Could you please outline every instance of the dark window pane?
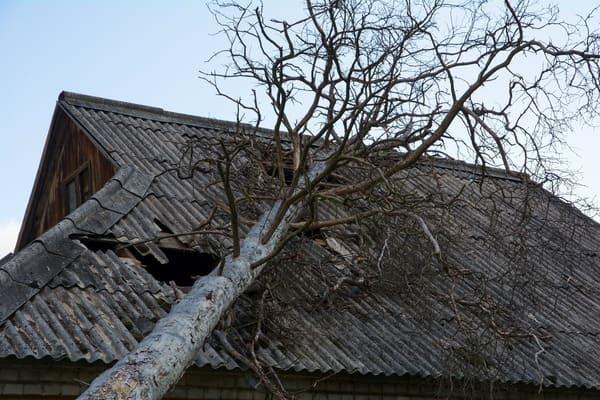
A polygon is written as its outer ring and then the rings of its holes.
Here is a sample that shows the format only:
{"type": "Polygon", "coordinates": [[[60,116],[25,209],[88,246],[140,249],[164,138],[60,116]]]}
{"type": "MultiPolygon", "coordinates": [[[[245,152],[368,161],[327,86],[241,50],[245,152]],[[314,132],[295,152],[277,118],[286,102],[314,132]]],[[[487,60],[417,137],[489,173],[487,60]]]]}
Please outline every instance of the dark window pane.
{"type": "Polygon", "coordinates": [[[91,193],[89,174],[89,170],[90,169],[86,168],[78,175],[79,182],[80,194],[80,202],[82,203],[88,199],[90,197],[91,193]]]}
{"type": "Polygon", "coordinates": [[[76,209],[78,205],[78,193],[76,180],[71,180],[73,181],[68,182],[66,186],[66,197],[67,213],[69,213],[76,209]]]}

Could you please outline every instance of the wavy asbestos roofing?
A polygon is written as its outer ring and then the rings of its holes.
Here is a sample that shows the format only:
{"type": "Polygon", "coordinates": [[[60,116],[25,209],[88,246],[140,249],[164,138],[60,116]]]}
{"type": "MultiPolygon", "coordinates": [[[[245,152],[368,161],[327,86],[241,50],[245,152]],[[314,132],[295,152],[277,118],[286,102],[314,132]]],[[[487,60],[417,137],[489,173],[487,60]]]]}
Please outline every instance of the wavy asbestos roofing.
{"type": "MultiPolygon", "coordinates": [[[[177,162],[183,142],[191,137],[219,134],[233,128],[231,123],[167,112],[160,109],[63,92],[58,103],[120,168],[116,176],[87,202],[0,267],[0,358],[9,356],[113,362],[130,350],[168,310],[182,292],[156,279],[133,261],[117,256],[112,249],[92,250],[75,238],[74,234],[110,235],[121,240],[152,238],[165,226],[173,233],[191,231],[208,216],[214,199],[222,196],[216,188],[198,191],[207,185],[201,174],[192,180],[180,180],[175,173],[163,173],[166,166],[177,162]]],[[[278,284],[272,293],[280,299],[264,336],[257,344],[257,354],[266,364],[282,370],[438,377],[447,373],[448,354],[468,353],[467,337],[457,328],[451,308],[433,298],[423,298],[385,286],[353,286],[346,296],[325,300],[323,294],[342,278],[357,273],[356,269],[323,264],[331,255],[331,250],[312,240],[302,240],[291,247],[299,259],[276,265],[278,284]],[[430,317],[420,319],[417,305],[425,306],[430,317]]],[[[525,306],[519,323],[535,334],[513,340],[508,344],[500,342],[481,357],[497,375],[480,377],[505,382],[542,383],[546,386],[600,388],[600,298],[598,252],[600,245],[600,229],[596,223],[539,188],[537,206],[529,211],[532,217],[528,227],[533,250],[527,261],[534,271],[527,279],[544,282],[521,299],[517,293],[510,301],[525,306]],[[498,366],[499,354],[510,354],[498,366]],[[561,251],[568,242],[569,252],[561,251]]],[[[512,264],[511,236],[485,240],[490,219],[480,198],[495,198],[499,209],[497,226],[510,227],[519,219],[521,181],[495,170],[491,179],[479,181],[477,169],[465,164],[445,161],[407,171],[398,179],[401,190],[419,196],[462,193],[472,201],[456,204],[444,229],[449,232],[468,231],[463,240],[447,243],[447,256],[490,278],[488,293],[498,304],[509,301],[503,278],[512,264]],[[428,168],[435,168],[437,179],[432,178],[428,168]]],[[[255,293],[247,293],[234,305],[236,321],[219,327],[237,333],[242,341],[250,339],[257,302],[255,293]]],[[[197,365],[231,369],[243,367],[224,351],[215,338],[211,338],[197,358],[197,365]]],[[[391,276],[402,276],[409,261],[400,257],[389,267],[391,276]]],[[[200,243],[189,240],[188,245],[205,250],[223,245],[217,237],[200,243]]],[[[433,274],[432,285],[448,285],[433,274]]],[[[456,377],[466,376],[467,372],[454,371],[456,377]]],[[[328,209],[323,212],[334,215],[338,210],[328,209]]],[[[364,249],[365,255],[373,255],[373,249],[364,249]]]]}

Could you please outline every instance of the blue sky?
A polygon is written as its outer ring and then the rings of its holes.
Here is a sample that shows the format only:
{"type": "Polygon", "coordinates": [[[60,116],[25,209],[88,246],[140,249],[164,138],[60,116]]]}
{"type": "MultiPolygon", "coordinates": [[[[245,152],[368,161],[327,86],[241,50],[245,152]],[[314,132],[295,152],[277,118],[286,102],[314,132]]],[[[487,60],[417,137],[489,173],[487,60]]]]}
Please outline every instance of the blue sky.
{"type": "MultiPolygon", "coordinates": [[[[197,71],[205,66],[205,61],[219,45],[218,38],[213,37],[216,27],[203,1],[18,1],[0,0],[0,180],[2,191],[0,198],[0,256],[11,249],[28,199],[57,96],[63,90],[158,106],[175,111],[227,119],[233,118],[232,110],[198,79],[197,71]]],[[[582,170],[582,183],[589,186],[580,193],[589,196],[600,194],[600,184],[596,183],[596,171],[600,166],[596,150],[600,144],[600,129],[574,133],[570,141],[580,155],[570,157],[572,168],[582,170]]],[[[301,10],[302,2],[295,0],[265,1],[265,8],[275,9],[278,14],[295,13],[301,10]]],[[[570,13],[584,12],[600,1],[563,1],[561,5],[570,13]]]]}
{"type": "Polygon", "coordinates": [[[57,97],[63,89],[92,95],[158,106],[175,111],[230,119],[233,114],[198,78],[197,71],[205,65],[205,61],[219,45],[213,34],[217,29],[203,1],[159,2],[155,1],[15,1],[0,0],[0,179],[4,195],[0,197],[0,256],[10,249],[25,209],[57,97]]]}

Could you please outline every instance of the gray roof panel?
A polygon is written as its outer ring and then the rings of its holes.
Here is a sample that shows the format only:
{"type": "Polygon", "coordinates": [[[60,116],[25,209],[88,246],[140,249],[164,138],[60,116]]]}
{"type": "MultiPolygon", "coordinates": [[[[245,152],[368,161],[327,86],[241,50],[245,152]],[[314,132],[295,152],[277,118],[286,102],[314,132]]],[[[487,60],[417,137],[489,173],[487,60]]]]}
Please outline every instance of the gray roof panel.
{"type": "MultiPolygon", "coordinates": [[[[97,194],[55,228],[0,266],[0,286],[3,300],[0,305],[0,356],[28,357],[113,362],[130,350],[168,310],[181,292],[152,277],[145,269],[110,250],[89,250],[70,234],[104,234],[125,241],[155,237],[159,230],[156,220],[174,232],[189,232],[209,215],[213,202],[223,196],[216,187],[205,189],[210,179],[200,174],[192,180],[178,178],[176,173],[160,173],[177,162],[183,144],[191,136],[214,135],[233,128],[232,123],[172,113],[155,108],[67,93],[58,102],[121,168],[115,177],[97,194]]],[[[454,205],[440,230],[449,236],[468,231],[466,237],[446,245],[447,260],[470,266],[475,277],[456,289],[459,294],[478,293],[477,273],[487,278],[486,294],[498,306],[523,306],[529,313],[518,314],[518,324],[532,334],[525,337],[489,345],[480,355],[484,363],[503,362],[490,368],[498,373],[493,379],[503,382],[540,383],[548,386],[600,388],[600,274],[600,226],[576,210],[539,189],[527,228],[533,248],[526,262],[532,266],[530,281],[538,283],[524,294],[508,293],[515,246],[510,229],[521,217],[522,183],[516,178],[492,169],[493,178],[480,182],[479,169],[466,164],[443,161],[406,171],[398,177],[399,190],[422,197],[443,192],[448,196],[463,193],[467,201],[454,205]],[[500,212],[493,222],[483,201],[495,201],[500,212]],[[497,224],[497,237],[489,238],[490,223],[497,224]],[[436,167],[437,180],[427,172],[436,167]]],[[[342,298],[320,300],[332,283],[356,271],[352,267],[318,266],[332,256],[329,250],[309,239],[293,244],[301,259],[277,264],[278,284],[273,293],[281,300],[257,346],[257,354],[268,365],[284,370],[438,377],[448,373],[448,353],[468,355],[467,336],[457,327],[452,308],[432,296],[399,291],[395,287],[371,283],[342,298]],[[422,319],[414,309],[423,305],[429,317],[422,319]]],[[[256,300],[250,292],[234,305],[237,322],[225,329],[243,341],[251,337],[256,300]]],[[[242,367],[212,337],[196,359],[197,364],[230,369],[242,367]]],[[[182,238],[180,242],[215,253],[229,242],[217,237],[198,241],[182,238]]],[[[408,259],[397,258],[389,276],[402,278],[408,259]]],[[[465,308],[474,330],[481,329],[480,316],[465,308]]],[[[431,286],[445,287],[449,284],[433,273],[431,286]]],[[[331,216],[344,211],[330,207],[321,212],[331,216]]],[[[365,256],[374,255],[374,249],[364,247],[365,256]]],[[[382,224],[381,229],[393,229],[393,225],[382,224]]],[[[462,377],[463,371],[454,371],[454,377],[462,377]]]]}

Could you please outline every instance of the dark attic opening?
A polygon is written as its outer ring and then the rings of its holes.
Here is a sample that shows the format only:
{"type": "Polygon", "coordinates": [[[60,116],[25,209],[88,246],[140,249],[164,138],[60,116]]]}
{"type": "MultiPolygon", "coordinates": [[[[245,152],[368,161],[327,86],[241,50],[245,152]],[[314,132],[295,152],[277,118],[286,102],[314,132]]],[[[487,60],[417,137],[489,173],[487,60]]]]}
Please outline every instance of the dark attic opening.
{"type": "Polygon", "coordinates": [[[182,287],[190,287],[199,278],[207,275],[215,269],[219,263],[220,259],[216,255],[209,253],[201,252],[191,249],[160,248],[168,260],[168,263],[163,263],[156,258],[151,254],[139,257],[145,268],[156,280],[168,283],[172,282],[176,285],[182,287]]]}
{"type": "Polygon", "coordinates": [[[100,251],[104,252],[112,251],[120,258],[129,260],[143,268],[157,280],[169,284],[174,284],[181,287],[190,287],[198,278],[209,274],[216,268],[221,259],[216,255],[206,252],[201,252],[191,248],[162,246],[153,242],[131,244],[133,243],[124,243],[110,237],[76,236],[74,235],[70,238],[79,240],[85,247],[94,252],[100,251]]]}

